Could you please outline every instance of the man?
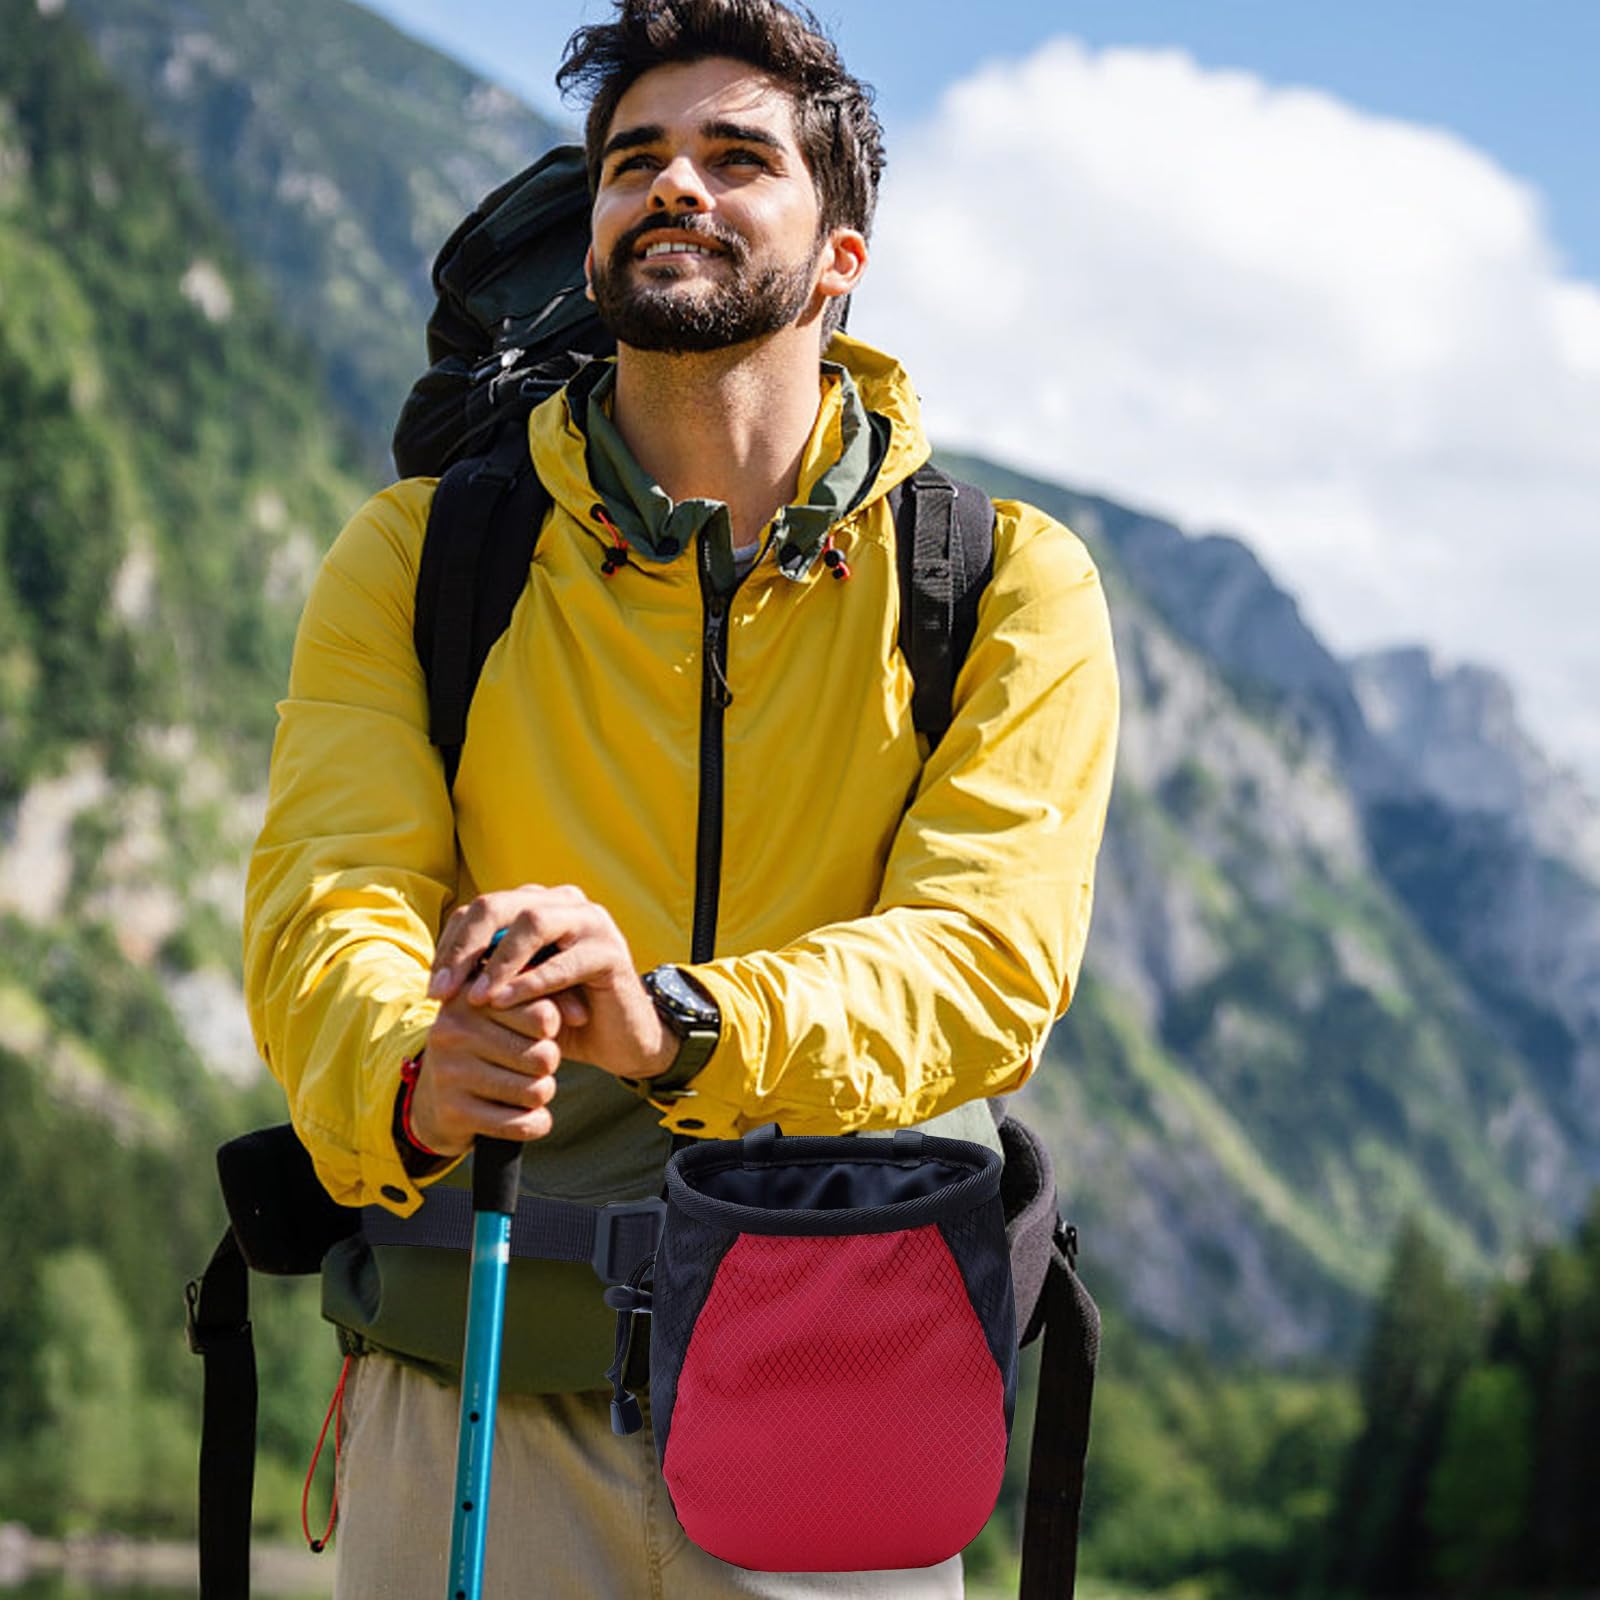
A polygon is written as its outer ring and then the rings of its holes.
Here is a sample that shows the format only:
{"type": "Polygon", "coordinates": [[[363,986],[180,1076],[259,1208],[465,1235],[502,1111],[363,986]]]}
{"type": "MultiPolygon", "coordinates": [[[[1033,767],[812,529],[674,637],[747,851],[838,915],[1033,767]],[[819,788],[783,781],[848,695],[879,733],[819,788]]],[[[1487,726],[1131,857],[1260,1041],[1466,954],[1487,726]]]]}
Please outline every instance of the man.
{"type": "MultiPolygon", "coordinates": [[[[511,626],[484,663],[453,791],[429,742],[425,688],[412,643],[413,594],[432,481],[399,482],[360,510],[329,553],[302,620],[247,901],[247,986],[257,1036],[324,1182],[337,1199],[411,1215],[481,1133],[526,1141],[524,1189],[592,1205],[656,1194],[673,1136],[728,1137],[773,1121],[790,1133],[877,1132],[938,1119],[938,1132],[996,1143],[983,1099],[1022,1084],[1076,981],[1113,761],[1117,690],[1105,609],[1094,568],[1074,536],[1027,506],[998,504],[994,567],[944,737],[928,759],[911,722],[909,672],[898,652],[895,535],[886,495],[928,457],[911,385],[891,360],[831,331],[863,272],[882,153],[870,99],[813,24],[770,0],[619,0],[616,19],[575,34],[559,81],[593,92],[586,141],[594,194],[589,290],[620,345],[530,417],[529,449],[553,504],[511,626]]],[[[611,1320],[587,1266],[514,1262],[486,1575],[494,1596],[947,1596],[961,1593],[959,1559],[919,1573],[772,1575],[734,1569],[692,1547],[675,1524],[647,1433],[614,1438],[599,1378],[610,1357],[611,1320]]],[[[425,1252],[352,1247],[329,1257],[324,1302],[351,1349],[337,1588],[342,1596],[437,1596],[445,1574],[458,1396],[446,1370],[460,1339],[459,1279],[443,1290],[425,1252]]]]}

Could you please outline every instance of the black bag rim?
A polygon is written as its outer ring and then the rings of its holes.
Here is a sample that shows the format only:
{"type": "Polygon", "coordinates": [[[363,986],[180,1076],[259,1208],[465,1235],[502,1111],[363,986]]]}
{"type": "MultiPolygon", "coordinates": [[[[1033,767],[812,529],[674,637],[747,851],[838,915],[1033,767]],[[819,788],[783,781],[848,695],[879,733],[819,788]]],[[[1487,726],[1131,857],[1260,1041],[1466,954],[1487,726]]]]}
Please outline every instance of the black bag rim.
{"type": "Polygon", "coordinates": [[[890,1138],[843,1138],[836,1136],[784,1137],[768,1155],[750,1155],[738,1141],[707,1141],[673,1155],[665,1171],[669,1206],[700,1222],[730,1231],[767,1236],[842,1236],[889,1233],[949,1222],[999,1197],[1003,1167],[1001,1154],[975,1142],[925,1136],[916,1154],[908,1154],[890,1138]],[[968,1175],[945,1184],[931,1194],[883,1206],[835,1209],[769,1208],[748,1206],[706,1195],[694,1186],[696,1180],[737,1168],[754,1171],[764,1167],[866,1165],[919,1166],[934,1162],[969,1168],[968,1175]]]}

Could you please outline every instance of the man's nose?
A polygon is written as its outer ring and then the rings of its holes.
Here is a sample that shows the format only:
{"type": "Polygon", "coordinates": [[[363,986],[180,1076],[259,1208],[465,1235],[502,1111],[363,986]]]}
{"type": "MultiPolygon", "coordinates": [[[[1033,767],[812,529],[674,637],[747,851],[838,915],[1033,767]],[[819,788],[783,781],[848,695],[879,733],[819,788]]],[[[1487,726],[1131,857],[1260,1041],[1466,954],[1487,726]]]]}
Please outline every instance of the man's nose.
{"type": "Polygon", "coordinates": [[[649,202],[652,208],[676,212],[698,212],[710,209],[710,194],[699,168],[685,155],[667,162],[657,173],[650,191],[649,202]]]}

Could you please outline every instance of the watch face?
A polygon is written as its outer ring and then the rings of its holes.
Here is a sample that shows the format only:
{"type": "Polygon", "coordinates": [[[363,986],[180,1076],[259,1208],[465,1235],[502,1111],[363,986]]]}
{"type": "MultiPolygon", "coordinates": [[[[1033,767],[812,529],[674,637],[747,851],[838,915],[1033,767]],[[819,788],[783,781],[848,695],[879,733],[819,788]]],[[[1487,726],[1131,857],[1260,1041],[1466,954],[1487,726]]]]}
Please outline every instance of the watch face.
{"type": "Polygon", "coordinates": [[[701,989],[676,966],[666,965],[655,968],[646,976],[646,985],[653,997],[686,1025],[704,1028],[720,1028],[720,1011],[701,989]]]}

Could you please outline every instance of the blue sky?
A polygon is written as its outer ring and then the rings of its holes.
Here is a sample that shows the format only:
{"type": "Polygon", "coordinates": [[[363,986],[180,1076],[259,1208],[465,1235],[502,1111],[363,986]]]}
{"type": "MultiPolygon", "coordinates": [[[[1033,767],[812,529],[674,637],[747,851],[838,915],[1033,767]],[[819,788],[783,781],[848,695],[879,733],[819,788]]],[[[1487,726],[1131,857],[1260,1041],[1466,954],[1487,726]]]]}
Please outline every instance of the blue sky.
{"type": "MultiPolygon", "coordinates": [[[[931,437],[1168,517],[1193,532],[1232,532],[1256,550],[1326,643],[1340,654],[1421,642],[1443,667],[1481,662],[1508,677],[1542,746],[1600,788],[1600,634],[1591,617],[1600,582],[1600,101],[1600,0],[1082,0],[1078,3],[826,0],[818,8],[856,72],[877,86],[891,154],[867,278],[852,310],[851,330],[900,356],[915,379],[931,437]]],[[[382,0],[385,13],[548,110],[559,110],[550,78],[570,30],[610,15],[609,0],[382,0]]]]}
{"type": "MultiPolygon", "coordinates": [[[[929,110],[942,88],[987,57],[1026,54],[1047,38],[1067,33],[1093,46],[1182,47],[1203,66],[1247,68],[1273,83],[1324,87],[1366,111],[1452,128],[1514,174],[1538,186],[1549,206],[1552,235],[1574,271],[1600,280],[1600,4],[1595,0],[1255,0],[981,0],[917,0],[826,0],[814,7],[833,30],[852,69],[875,85],[891,136],[929,110]]],[[[374,0],[372,8],[476,67],[542,109],[559,110],[550,79],[562,45],[574,26],[609,15],[605,0],[374,0]]]]}

